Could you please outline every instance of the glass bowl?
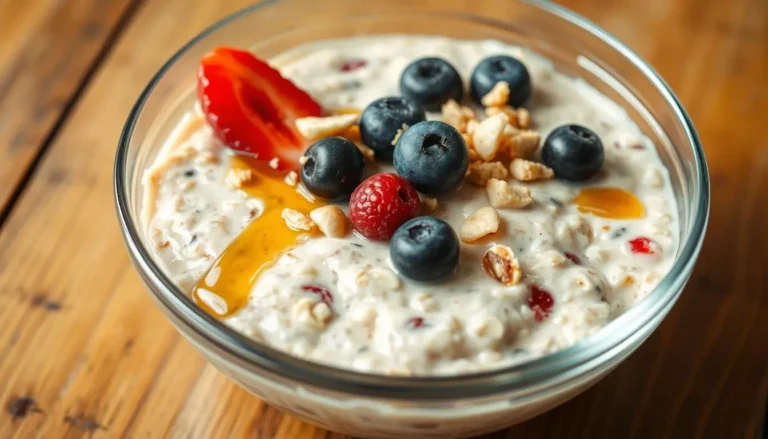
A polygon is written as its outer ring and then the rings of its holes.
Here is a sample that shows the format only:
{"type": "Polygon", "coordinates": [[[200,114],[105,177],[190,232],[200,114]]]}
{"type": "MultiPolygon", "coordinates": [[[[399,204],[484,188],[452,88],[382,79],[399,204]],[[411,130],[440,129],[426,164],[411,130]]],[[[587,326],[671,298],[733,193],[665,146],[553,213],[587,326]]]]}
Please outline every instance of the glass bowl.
{"type": "Polygon", "coordinates": [[[383,1],[371,2],[279,0],[261,2],[228,17],[201,33],[172,56],[145,88],[129,116],[117,149],[114,186],[118,216],[132,261],[154,298],[175,326],[216,368],[267,403],[331,430],[365,437],[466,437],[506,427],[539,414],[575,396],[609,372],[636,349],[662,321],[680,295],[695,262],[703,240],[709,209],[709,180],[703,151],[690,119],[664,81],[632,51],[594,24],[553,3],[533,0],[413,1],[383,1]],[[193,107],[196,67],[202,55],[220,44],[248,48],[266,59],[298,45],[322,39],[385,33],[435,34],[465,39],[495,39],[529,48],[551,59],[558,70],[583,79],[626,109],[633,120],[654,143],[670,174],[680,218],[680,245],[674,266],[654,291],[634,307],[590,337],[552,355],[510,367],[478,373],[444,377],[394,377],[359,373],[303,361],[239,334],[196,306],[188,294],[175,286],[154,261],[148,249],[149,240],[140,226],[141,176],[183,112],[193,107]]]}

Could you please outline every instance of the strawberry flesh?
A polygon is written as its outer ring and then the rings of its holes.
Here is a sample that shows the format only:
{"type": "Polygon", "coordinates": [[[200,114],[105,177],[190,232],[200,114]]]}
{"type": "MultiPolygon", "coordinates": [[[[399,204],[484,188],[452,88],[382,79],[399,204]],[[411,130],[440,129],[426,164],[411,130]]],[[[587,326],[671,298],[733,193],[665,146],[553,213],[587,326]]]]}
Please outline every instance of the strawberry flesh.
{"type": "Polygon", "coordinates": [[[654,244],[649,238],[645,237],[639,237],[633,239],[629,241],[630,248],[633,253],[644,254],[654,254],[654,244]]]}
{"type": "Polygon", "coordinates": [[[231,149],[267,161],[278,158],[280,169],[297,168],[299,158],[309,142],[300,135],[295,126],[295,120],[304,117],[322,115],[322,108],[305,92],[300,89],[265,62],[246,51],[221,46],[204,56],[199,64],[197,94],[207,121],[219,139],[231,149]]]}

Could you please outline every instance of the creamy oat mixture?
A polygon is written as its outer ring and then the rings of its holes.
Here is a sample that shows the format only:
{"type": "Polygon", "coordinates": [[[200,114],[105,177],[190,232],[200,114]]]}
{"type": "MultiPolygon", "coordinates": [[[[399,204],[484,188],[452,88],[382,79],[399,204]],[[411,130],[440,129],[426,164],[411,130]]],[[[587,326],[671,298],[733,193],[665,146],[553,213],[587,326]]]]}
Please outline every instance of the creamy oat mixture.
{"type": "MultiPolygon", "coordinates": [[[[262,272],[251,293],[247,306],[224,320],[234,329],[302,358],[360,371],[389,374],[439,375],[496,368],[561,350],[598,330],[648,294],[670,269],[677,250],[678,232],[676,209],[668,176],[654,148],[620,107],[580,80],[555,72],[550,62],[530,52],[494,41],[461,41],[435,37],[385,36],[327,42],[298,48],[272,61],[281,71],[326,108],[354,107],[362,109],[376,98],[398,94],[398,78],[409,61],[425,56],[441,56],[453,64],[466,80],[477,62],[490,55],[510,54],[525,62],[531,74],[535,93],[527,105],[535,128],[544,137],[557,125],[576,122],[597,132],[606,148],[602,174],[587,185],[617,187],[633,193],[644,205],[645,217],[633,220],[608,219],[580,212],[572,202],[582,186],[554,180],[517,184],[529,187],[534,203],[523,209],[499,209],[502,232],[489,241],[462,245],[458,272],[448,280],[437,284],[417,284],[399,277],[390,266],[388,243],[369,242],[353,233],[344,238],[314,237],[285,253],[274,266],[262,272]],[[519,261],[524,278],[509,288],[489,276],[480,265],[483,255],[494,242],[510,246],[519,261]],[[542,317],[528,306],[531,284],[550,292],[555,302],[548,316],[542,317]],[[654,241],[654,254],[633,254],[627,241],[641,235],[654,241]],[[345,61],[363,58],[368,64],[353,71],[341,71],[345,61]],[[333,297],[305,289],[307,285],[322,285],[333,297]],[[576,264],[564,253],[577,257],[576,264]]],[[[145,177],[144,220],[162,266],[183,289],[191,289],[248,223],[263,214],[264,204],[229,183],[231,157],[196,110],[182,120],[145,177]]],[[[465,182],[456,193],[438,199],[438,208],[432,214],[444,219],[458,231],[467,216],[489,204],[485,189],[465,182]]],[[[389,169],[368,163],[368,174],[389,169]]],[[[216,269],[207,275],[205,282],[216,282],[216,269]]],[[[215,310],[217,300],[200,296],[215,310]]]]}

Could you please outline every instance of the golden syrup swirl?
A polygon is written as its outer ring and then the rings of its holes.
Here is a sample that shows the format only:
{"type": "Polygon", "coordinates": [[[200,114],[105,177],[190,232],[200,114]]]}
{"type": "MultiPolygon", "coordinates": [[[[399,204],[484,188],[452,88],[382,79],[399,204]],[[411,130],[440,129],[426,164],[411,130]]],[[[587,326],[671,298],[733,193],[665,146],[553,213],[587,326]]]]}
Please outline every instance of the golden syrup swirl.
{"type": "Polygon", "coordinates": [[[592,187],[582,189],[573,202],[577,205],[579,211],[583,213],[590,213],[596,216],[612,219],[638,219],[645,216],[645,210],[641,201],[633,194],[623,189],[610,187],[592,187]]]}
{"type": "Polygon", "coordinates": [[[313,201],[285,182],[285,173],[275,171],[260,163],[252,163],[236,156],[231,167],[251,169],[255,176],[243,189],[252,197],[260,200],[264,203],[263,213],[252,221],[231,243],[205,275],[199,280],[194,290],[194,299],[199,306],[214,316],[225,317],[246,306],[251,289],[261,273],[273,264],[282,254],[296,245],[300,236],[307,233],[291,230],[282,219],[282,210],[287,207],[294,209],[306,214],[322,204],[318,201],[313,201]]]}

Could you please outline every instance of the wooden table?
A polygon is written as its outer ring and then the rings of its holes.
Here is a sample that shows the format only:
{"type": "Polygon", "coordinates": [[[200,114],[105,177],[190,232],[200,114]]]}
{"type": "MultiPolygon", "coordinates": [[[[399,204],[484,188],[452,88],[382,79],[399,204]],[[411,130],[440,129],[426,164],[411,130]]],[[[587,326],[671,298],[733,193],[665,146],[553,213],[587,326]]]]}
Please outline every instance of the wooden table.
{"type": "MultiPolygon", "coordinates": [[[[0,437],[178,437],[341,438],[273,410],[218,374],[176,333],[149,298],[129,262],[116,223],[111,191],[112,163],[118,134],[133,102],[152,74],[177,47],[216,19],[246,4],[247,0],[214,1],[166,0],[0,0],[0,407],[0,437]]],[[[768,4],[766,0],[566,0],[566,5],[593,19],[633,47],[662,73],[688,109],[702,137],[712,173],[712,212],[707,239],[696,270],[682,299],[648,342],[606,379],[576,399],[527,423],[488,437],[531,438],[553,437],[754,438],[761,434],[768,389],[768,198],[768,4]]]]}

